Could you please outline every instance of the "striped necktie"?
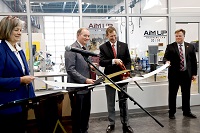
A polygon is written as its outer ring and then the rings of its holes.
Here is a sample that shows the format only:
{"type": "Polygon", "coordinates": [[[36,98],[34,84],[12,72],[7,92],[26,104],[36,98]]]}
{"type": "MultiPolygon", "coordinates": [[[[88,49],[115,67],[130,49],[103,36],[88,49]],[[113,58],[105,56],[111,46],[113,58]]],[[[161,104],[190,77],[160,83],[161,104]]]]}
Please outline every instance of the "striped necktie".
{"type": "Polygon", "coordinates": [[[180,71],[184,71],[184,61],[183,52],[182,45],[180,43],[179,47],[180,61],[180,71]]]}

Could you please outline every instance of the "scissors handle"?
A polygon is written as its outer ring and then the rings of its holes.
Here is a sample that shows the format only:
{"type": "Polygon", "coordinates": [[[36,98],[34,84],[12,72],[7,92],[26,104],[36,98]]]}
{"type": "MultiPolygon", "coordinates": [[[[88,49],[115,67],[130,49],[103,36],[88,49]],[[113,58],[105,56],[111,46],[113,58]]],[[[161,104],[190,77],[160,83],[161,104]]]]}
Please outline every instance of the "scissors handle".
{"type": "Polygon", "coordinates": [[[99,80],[98,78],[94,83],[94,84],[98,84],[104,81],[105,81],[105,77],[101,76],[100,78],[99,76],[99,80]]]}

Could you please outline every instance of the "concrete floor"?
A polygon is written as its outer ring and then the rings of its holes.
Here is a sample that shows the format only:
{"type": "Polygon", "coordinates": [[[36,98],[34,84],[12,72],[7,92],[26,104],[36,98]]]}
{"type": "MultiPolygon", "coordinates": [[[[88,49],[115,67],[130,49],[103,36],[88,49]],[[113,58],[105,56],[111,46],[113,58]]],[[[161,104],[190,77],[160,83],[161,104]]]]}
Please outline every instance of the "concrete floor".
{"type": "MultiPolygon", "coordinates": [[[[177,109],[177,113],[175,114],[176,118],[175,120],[172,120],[168,118],[168,111],[166,110],[164,110],[156,112],[151,112],[152,116],[158,120],[164,127],[162,127],[155,122],[150,116],[145,113],[135,114],[130,114],[129,122],[134,131],[134,133],[200,133],[200,106],[193,106],[192,108],[191,106],[192,113],[196,114],[198,118],[197,119],[193,119],[187,118],[182,115],[182,111],[181,109],[177,109]]],[[[90,118],[90,123],[89,132],[87,133],[105,133],[108,122],[106,118],[90,118]]],[[[122,133],[122,126],[118,116],[115,127],[115,131],[112,133],[122,133]]]]}
{"type": "MultiPolygon", "coordinates": [[[[168,118],[168,111],[167,109],[163,109],[158,111],[149,112],[153,117],[161,123],[164,127],[162,127],[153,119],[142,110],[141,109],[140,113],[129,114],[129,122],[134,131],[134,133],[200,133],[200,106],[194,106],[190,108],[194,114],[197,115],[197,119],[193,119],[187,118],[182,115],[182,111],[179,107],[177,110],[177,113],[175,114],[176,118],[175,120],[172,120],[168,118]]],[[[102,117],[96,117],[96,115],[92,114],[90,118],[89,127],[88,133],[106,133],[106,130],[108,123],[106,116],[102,117]]],[[[62,121],[62,125],[66,131],[68,133],[72,133],[71,130],[71,122],[69,118],[63,118],[62,121]]],[[[112,133],[122,133],[122,126],[118,115],[116,118],[115,131],[112,133]]],[[[28,126],[28,129],[27,133],[38,133],[38,129],[36,128],[34,124],[28,126]]],[[[55,133],[63,133],[58,127],[55,133]]],[[[40,132],[43,133],[53,133],[51,132],[40,132]]]]}

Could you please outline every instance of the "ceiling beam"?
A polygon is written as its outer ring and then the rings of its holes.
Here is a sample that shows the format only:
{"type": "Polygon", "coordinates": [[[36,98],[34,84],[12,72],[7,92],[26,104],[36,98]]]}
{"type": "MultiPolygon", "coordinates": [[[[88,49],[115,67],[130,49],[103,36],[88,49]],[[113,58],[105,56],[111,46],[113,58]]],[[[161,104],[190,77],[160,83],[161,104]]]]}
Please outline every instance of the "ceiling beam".
{"type": "Polygon", "coordinates": [[[66,2],[64,2],[62,10],[64,11],[62,12],[64,12],[66,4],[66,2]]]}
{"type": "Polygon", "coordinates": [[[87,4],[84,9],[83,12],[85,12],[85,10],[89,7],[90,3],[87,3],[87,4]]]}
{"type": "Polygon", "coordinates": [[[79,3],[77,2],[76,2],[72,11],[73,14],[74,12],[74,11],[76,7],[76,5],[79,3]]]}
{"type": "Polygon", "coordinates": [[[42,3],[39,3],[41,11],[44,12],[43,8],[41,7],[43,6],[42,3]]]}

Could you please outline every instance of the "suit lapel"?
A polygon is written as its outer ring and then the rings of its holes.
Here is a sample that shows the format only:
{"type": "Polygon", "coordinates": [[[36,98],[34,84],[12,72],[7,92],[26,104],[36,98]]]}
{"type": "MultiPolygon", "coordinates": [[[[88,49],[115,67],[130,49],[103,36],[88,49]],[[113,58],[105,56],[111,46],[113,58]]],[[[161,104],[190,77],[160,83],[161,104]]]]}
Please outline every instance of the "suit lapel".
{"type": "Polygon", "coordinates": [[[78,42],[76,40],[75,45],[76,47],[82,49],[82,48],[78,42]]]}
{"type": "Polygon", "coordinates": [[[187,57],[188,53],[188,48],[189,48],[188,44],[184,42],[185,50],[185,57],[187,57]]]}
{"type": "Polygon", "coordinates": [[[12,52],[6,43],[6,42],[1,43],[3,44],[6,51],[12,60],[16,65],[18,68],[22,73],[23,75],[23,71],[20,63],[14,52],[12,52]]]}
{"type": "Polygon", "coordinates": [[[29,75],[29,73],[28,64],[27,64],[25,55],[21,49],[19,52],[19,53],[22,59],[25,69],[25,74],[28,75],[29,75]]]}
{"type": "Polygon", "coordinates": [[[173,45],[174,48],[178,55],[180,55],[179,52],[178,47],[176,41],[173,45]]]}
{"type": "Polygon", "coordinates": [[[117,40],[117,58],[119,55],[120,50],[121,52],[120,47],[121,49],[121,42],[120,44],[117,40]]]}

